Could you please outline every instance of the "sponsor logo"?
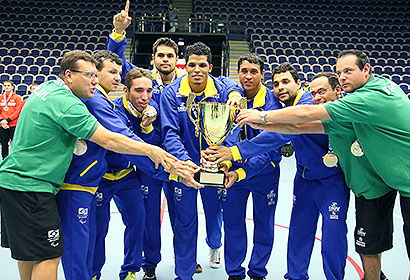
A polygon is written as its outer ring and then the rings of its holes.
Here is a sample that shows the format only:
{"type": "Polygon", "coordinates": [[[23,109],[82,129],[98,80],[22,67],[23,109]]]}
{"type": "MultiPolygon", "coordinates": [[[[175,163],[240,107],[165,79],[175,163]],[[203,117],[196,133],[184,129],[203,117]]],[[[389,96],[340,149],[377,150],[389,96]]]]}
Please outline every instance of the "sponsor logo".
{"type": "Polygon", "coordinates": [[[276,201],[275,202],[276,196],[276,194],[274,190],[271,190],[266,196],[268,201],[268,205],[275,205],[276,201]]]}
{"type": "Polygon", "coordinates": [[[330,211],[330,219],[336,220],[340,217],[338,217],[338,213],[340,212],[340,207],[337,202],[332,202],[332,203],[328,208],[329,213],[330,211]]]}
{"type": "Polygon", "coordinates": [[[360,237],[356,240],[355,244],[356,242],[356,245],[364,248],[366,247],[366,243],[363,241],[362,237],[360,237]]]}
{"type": "Polygon", "coordinates": [[[175,187],[174,190],[174,194],[176,201],[181,201],[183,194],[182,188],[175,187]]]}
{"type": "Polygon", "coordinates": [[[160,86],[154,86],[152,92],[153,95],[160,94],[161,92],[160,86]]]}
{"type": "Polygon", "coordinates": [[[293,195],[293,203],[292,207],[294,207],[296,203],[296,195],[293,195]]]}
{"type": "Polygon", "coordinates": [[[185,103],[186,102],[181,102],[181,103],[177,108],[178,112],[186,112],[187,110],[185,103]]]}
{"type": "Polygon", "coordinates": [[[149,192],[149,186],[143,185],[141,185],[142,196],[144,199],[148,198],[149,192]]]}
{"type": "Polygon", "coordinates": [[[85,224],[87,220],[88,216],[88,212],[89,210],[88,208],[84,208],[80,207],[79,209],[78,207],[78,212],[77,216],[79,221],[81,224],[85,224]]]}
{"type": "Polygon", "coordinates": [[[60,234],[60,230],[58,229],[54,229],[56,230],[49,230],[48,233],[48,237],[47,239],[51,246],[53,247],[57,247],[59,244],[60,234]]]}
{"type": "Polygon", "coordinates": [[[367,233],[365,232],[364,228],[360,227],[357,231],[356,233],[358,236],[365,237],[367,233]]]}
{"type": "Polygon", "coordinates": [[[218,189],[217,194],[218,192],[218,197],[220,201],[226,201],[227,197],[227,189],[218,189]]]}
{"type": "Polygon", "coordinates": [[[96,192],[96,205],[97,207],[102,206],[102,204],[104,200],[103,193],[99,192],[96,192]]]}

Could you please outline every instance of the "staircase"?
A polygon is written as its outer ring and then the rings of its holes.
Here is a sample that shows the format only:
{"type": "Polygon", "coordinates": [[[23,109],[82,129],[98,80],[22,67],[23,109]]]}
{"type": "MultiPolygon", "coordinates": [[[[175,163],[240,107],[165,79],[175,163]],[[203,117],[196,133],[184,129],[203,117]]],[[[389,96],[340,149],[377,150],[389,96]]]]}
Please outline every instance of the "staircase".
{"type": "Polygon", "coordinates": [[[188,20],[192,12],[192,1],[188,0],[173,0],[173,5],[179,10],[178,14],[179,26],[178,26],[180,31],[186,32],[188,31],[188,27],[187,24],[182,23],[181,21],[188,22],[188,20]]]}
{"type": "Polygon", "coordinates": [[[229,75],[233,80],[238,82],[239,84],[239,79],[237,73],[237,63],[239,58],[242,54],[249,53],[249,46],[247,41],[236,41],[230,40],[229,43],[230,50],[229,53],[229,75]]]}

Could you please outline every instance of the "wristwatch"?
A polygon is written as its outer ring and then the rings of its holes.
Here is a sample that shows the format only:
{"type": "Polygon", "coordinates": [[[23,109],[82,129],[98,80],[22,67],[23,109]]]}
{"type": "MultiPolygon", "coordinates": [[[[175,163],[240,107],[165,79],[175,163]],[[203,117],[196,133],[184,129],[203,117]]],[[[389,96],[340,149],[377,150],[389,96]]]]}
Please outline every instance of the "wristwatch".
{"type": "Polygon", "coordinates": [[[267,124],[266,117],[268,112],[266,111],[260,111],[260,116],[262,125],[263,124],[267,124]]]}

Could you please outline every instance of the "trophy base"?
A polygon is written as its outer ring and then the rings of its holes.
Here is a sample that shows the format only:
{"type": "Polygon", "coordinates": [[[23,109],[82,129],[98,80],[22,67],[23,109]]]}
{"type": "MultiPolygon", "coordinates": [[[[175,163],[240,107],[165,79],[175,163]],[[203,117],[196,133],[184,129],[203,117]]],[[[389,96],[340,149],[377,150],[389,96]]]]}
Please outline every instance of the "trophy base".
{"type": "Polygon", "coordinates": [[[206,187],[223,188],[225,188],[225,173],[222,171],[217,170],[219,171],[212,172],[208,171],[202,171],[198,172],[198,174],[196,178],[196,182],[197,181],[206,187]]]}

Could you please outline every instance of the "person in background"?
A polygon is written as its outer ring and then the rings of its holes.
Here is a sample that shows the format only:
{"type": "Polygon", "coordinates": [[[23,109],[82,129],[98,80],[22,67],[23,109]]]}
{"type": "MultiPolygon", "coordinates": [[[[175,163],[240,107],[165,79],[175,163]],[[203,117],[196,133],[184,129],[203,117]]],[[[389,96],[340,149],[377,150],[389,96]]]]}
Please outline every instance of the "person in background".
{"type": "Polygon", "coordinates": [[[175,7],[174,8],[173,4],[169,4],[168,13],[167,11],[168,18],[170,22],[170,28],[169,32],[177,32],[178,30],[178,14],[179,10],[175,7]]]}
{"type": "Polygon", "coordinates": [[[3,92],[0,96],[0,140],[2,152],[2,159],[9,155],[9,142],[12,141],[17,123],[17,120],[20,114],[22,103],[23,102],[21,96],[20,96],[14,92],[14,84],[11,80],[7,80],[3,82],[3,92]]]}

